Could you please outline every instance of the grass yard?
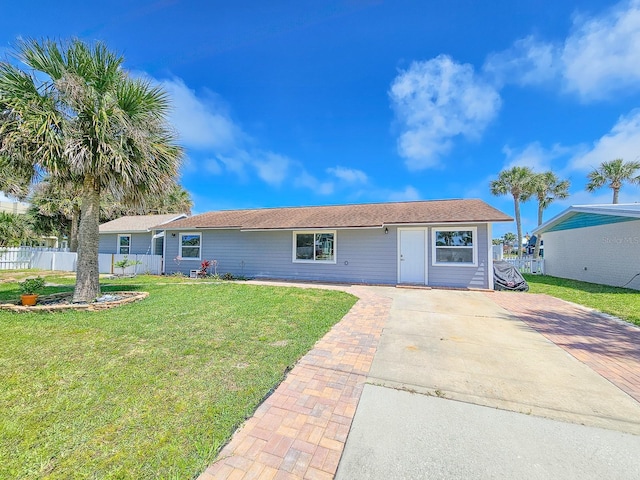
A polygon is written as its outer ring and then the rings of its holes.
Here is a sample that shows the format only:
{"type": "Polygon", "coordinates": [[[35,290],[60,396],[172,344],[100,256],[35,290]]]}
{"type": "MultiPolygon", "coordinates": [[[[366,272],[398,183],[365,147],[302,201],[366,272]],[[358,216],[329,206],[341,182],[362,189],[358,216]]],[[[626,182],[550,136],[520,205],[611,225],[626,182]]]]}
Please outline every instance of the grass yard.
{"type": "MultiPolygon", "coordinates": [[[[195,283],[180,278],[143,276],[133,279],[104,281],[103,290],[149,290],[151,296],[141,302],[99,312],[36,313],[18,314],[0,310],[0,478],[31,479],[105,478],[110,479],[192,479],[205,469],[233,432],[283,378],[286,371],[353,306],[356,298],[344,292],[225,283],[195,283]]],[[[0,272],[0,302],[18,298],[18,284],[6,281],[7,272],[0,272]]],[[[47,276],[47,281],[67,285],[49,288],[47,293],[72,289],[73,278],[47,276]]]]}
{"type": "Polygon", "coordinates": [[[524,277],[529,284],[531,293],[541,293],[589,307],[618,317],[636,325],[640,325],[640,292],[636,290],[608,286],[548,276],[524,274],[524,277]]]}

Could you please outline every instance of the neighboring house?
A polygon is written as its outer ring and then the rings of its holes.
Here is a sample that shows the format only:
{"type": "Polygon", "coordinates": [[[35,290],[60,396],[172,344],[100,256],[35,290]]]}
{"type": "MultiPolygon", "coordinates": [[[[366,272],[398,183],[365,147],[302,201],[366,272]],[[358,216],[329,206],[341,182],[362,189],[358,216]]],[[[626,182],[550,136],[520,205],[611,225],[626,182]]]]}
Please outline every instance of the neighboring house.
{"type": "MultiPolygon", "coordinates": [[[[536,235],[532,235],[527,241],[524,249],[526,254],[529,255],[533,255],[535,252],[535,245],[537,240],[537,236],[536,235]]],[[[544,240],[541,240],[540,250],[539,255],[544,258],[544,240]]]]}
{"type": "Polygon", "coordinates": [[[608,204],[606,205],[580,205],[572,206],[536,229],[533,233],[543,235],[545,243],[545,274],[558,277],[579,280],[594,283],[640,289],[640,204],[608,204]]]}
{"type": "Polygon", "coordinates": [[[217,272],[248,277],[375,284],[413,284],[456,287],[493,288],[491,233],[491,222],[513,221],[510,217],[479,200],[444,200],[354,205],[278,208],[210,212],[165,224],[165,273],[181,272],[188,274],[199,267],[202,260],[217,260],[217,272]]]}
{"type": "Polygon", "coordinates": [[[22,202],[9,200],[8,198],[4,197],[0,191],[0,212],[4,212],[14,214],[25,214],[29,208],[29,204],[22,202]]]}
{"type": "Polygon", "coordinates": [[[187,214],[175,214],[124,216],[99,225],[99,253],[122,254],[128,255],[133,254],[163,255],[164,243],[164,237],[163,224],[187,217],[187,214]]]}

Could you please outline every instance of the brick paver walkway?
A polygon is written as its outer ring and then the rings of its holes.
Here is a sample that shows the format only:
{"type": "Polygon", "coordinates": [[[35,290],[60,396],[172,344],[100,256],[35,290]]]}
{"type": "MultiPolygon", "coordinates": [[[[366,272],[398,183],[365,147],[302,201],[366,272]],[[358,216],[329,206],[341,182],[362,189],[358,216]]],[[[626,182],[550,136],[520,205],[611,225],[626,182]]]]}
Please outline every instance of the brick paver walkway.
{"type": "Polygon", "coordinates": [[[550,296],[539,294],[521,294],[509,292],[492,292],[486,294],[498,304],[598,373],[635,399],[640,402],[640,328],[606,316],[591,310],[550,296]]]}
{"type": "Polygon", "coordinates": [[[200,476],[198,480],[227,479],[330,479],[334,477],[358,402],[391,306],[391,299],[375,295],[370,289],[355,286],[344,289],[360,298],[346,316],[305,355],[291,371],[283,382],[234,436],[229,444],[221,451],[217,461],[200,476]]]}

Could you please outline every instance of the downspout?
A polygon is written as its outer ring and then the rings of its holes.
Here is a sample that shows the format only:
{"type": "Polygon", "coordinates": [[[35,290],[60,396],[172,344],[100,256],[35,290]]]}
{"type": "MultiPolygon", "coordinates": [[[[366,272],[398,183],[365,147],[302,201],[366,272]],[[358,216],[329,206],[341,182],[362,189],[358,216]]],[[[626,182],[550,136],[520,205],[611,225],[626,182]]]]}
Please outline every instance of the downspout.
{"type": "Polygon", "coordinates": [[[494,290],[494,285],[493,262],[493,255],[492,232],[492,223],[488,222],[487,225],[487,233],[488,249],[487,251],[488,255],[487,268],[487,273],[488,287],[490,290],[494,290]]]}

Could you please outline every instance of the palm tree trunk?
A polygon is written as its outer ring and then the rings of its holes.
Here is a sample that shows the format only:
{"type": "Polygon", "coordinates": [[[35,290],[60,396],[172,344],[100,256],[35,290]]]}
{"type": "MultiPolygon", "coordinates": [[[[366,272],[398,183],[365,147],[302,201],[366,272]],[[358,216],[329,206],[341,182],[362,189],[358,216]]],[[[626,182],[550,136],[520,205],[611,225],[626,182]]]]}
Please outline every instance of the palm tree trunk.
{"type": "Polygon", "coordinates": [[[79,227],[79,238],[76,283],[73,299],[74,302],[92,302],[100,295],[98,257],[99,235],[99,215],[100,201],[99,188],[96,181],[88,175],[84,182],[82,194],[82,203],[79,227]]]}
{"type": "MultiPolygon", "coordinates": [[[[534,252],[534,258],[537,259],[539,258],[541,242],[541,234],[537,232],[536,236],[536,240],[534,252]]],[[[543,219],[543,208],[541,202],[539,202],[538,207],[538,226],[542,225],[543,219]]]]}
{"type": "Polygon", "coordinates": [[[619,188],[613,188],[613,204],[618,204],[618,200],[619,188]]]}
{"type": "Polygon", "coordinates": [[[518,197],[514,196],[514,204],[515,216],[517,231],[517,237],[518,244],[517,246],[518,258],[522,258],[522,229],[521,225],[520,206],[518,197]]]}

